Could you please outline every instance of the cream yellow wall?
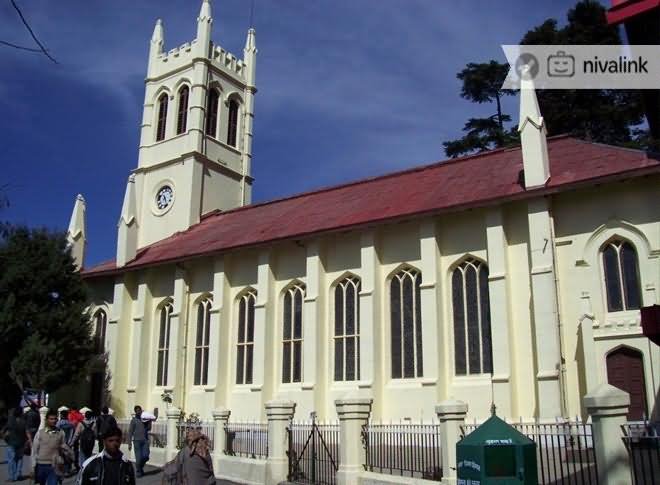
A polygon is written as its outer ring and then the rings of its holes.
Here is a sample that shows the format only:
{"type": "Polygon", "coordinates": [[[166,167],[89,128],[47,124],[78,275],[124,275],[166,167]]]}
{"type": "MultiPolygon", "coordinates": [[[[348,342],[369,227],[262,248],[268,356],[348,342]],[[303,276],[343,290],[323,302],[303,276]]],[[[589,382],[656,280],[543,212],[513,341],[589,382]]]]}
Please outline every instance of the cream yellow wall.
{"type": "MultiPolygon", "coordinates": [[[[231,408],[233,419],[263,419],[263,403],[276,397],[297,401],[297,417],[306,419],[311,411],[317,411],[321,418],[334,419],[334,400],[350,392],[374,398],[374,418],[432,420],[436,403],[451,398],[469,403],[469,418],[486,418],[494,391],[498,408],[509,417],[528,419],[539,415],[536,347],[530,275],[528,204],[523,201],[494,207],[426,218],[220,255],[119,277],[113,295],[107,289],[97,293],[99,304],[106,299],[112,315],[121,316],[109,338],[114,340],[113,405],[125,414],[135,401],[149,408],[164,408],[155,380],[156,315],[159,303],[170,296],[181,307],[178,354],[181,367],[186,344],[188,348],[184,393],[182,370],[171,385],[177,404],[210,420],[213,408],[231,408]],[[451,285],[451,272],[467,255],[501,268],[491,272],[491,317],[504,333],[493,353],[497,353],[496,380],[491,387],[490,375],[455,377],[451,285]],[[389,278],[399,267],[417,267],[422,273],[424,376],[417,379],[392,380],[389,357],[389,278]],[[333,383],[332,346],[333,284],[348,273],[363,279],[361,300],[362,378],[356,382],[333,383]],[[294,280],[304,283],[309,291],[304,303],[303,383],[281,384],[282,293],[294,280]],[[254,333],[262,339],[259,357],[255,353],[255,385],[235,386],[237,297],[247,288],[259,290],[254,333]],[[193,357],[197,301],[206,296],[213,296],[212,360],[208,386],[192,387],[193,357]],[[131,361],[142,369],[135,393],[130,390],[131,361]],[[140,359],[130,356],[136,349],[134,327],[141,316],[140,359]]],[[[657,394],[660,354],[642,338],[635,314],[617,322],[605,312],[598,252],[602,239],[615,234],[627,238],[637,246],[645,305],[655,303],[660,279],[660,225],[657,209],[658,177],[551,196],[549,206],[555,231],[556,274],[558,279],[562,354],[566,365],[561,374],[566,416],[582,415],[581,398],[591,386],[605,380],[605,353],[619,345],[630,345],[644,352],[649,406],[657,394]],[[587,321],[592,338],[584,345],[578,335],[580,318],[585,312],[585,299],[595,318],[587,321]],[[593,376],[589,386],[586,374],[593,376]]]]}

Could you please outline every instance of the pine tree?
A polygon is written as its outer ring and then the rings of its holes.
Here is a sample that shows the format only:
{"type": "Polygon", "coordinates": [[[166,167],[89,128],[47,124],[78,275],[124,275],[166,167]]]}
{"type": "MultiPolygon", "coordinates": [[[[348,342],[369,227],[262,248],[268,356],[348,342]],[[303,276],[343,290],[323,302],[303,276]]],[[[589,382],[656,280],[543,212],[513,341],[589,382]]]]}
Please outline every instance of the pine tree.
{"type": "MultiPolygon", "coordinates": [[[[602,90],[538,90],[537,94],[549,135],[568,134],[584,139],[608,144],[640,148],[650,148],[650,142],[645,132],[637,126],[643,121],[643,108],[640,94],[634,91],[602,90]]],[[[582,0],[569,10],[566,25],[560,28],[556,19],[549,19],[527,32],[520,43],[526,45],[614,45],[622,43],[618,29],[607,24],[605,8],[599,3],[592,0],[582,0]]],[[[488,130],[470,130],[474,120],[469,120],[464,129],[468,134],[462,138],[444,143],[446,155],[452,157],[496,147],[506,146],[517,143],[517,126],[506,128],[500,124],[499,130],[491,123],[488,130]]],[[[499,109],[499,99],[492,95],[496,77],[492,74],[491,83],[473,83],[477,89],[469,96],[465,96],[466,88],[464,74],[467,70],[480,73],[496,60],[483,64],[470,64],[457,76],[464,81],[462,97],[478,103],[497,101],[499,119],[505,123],[511,119],[499,109]]],[[[504,81],[505,73],[496,78],[504,81]]]]}
{"type": "Polygon", "coordinates": [[[41,229],[29,229],[25,227],[10,227],[0,240],[0,357],[0,375],[10,376],[11,380],[5,379],[0,380],[0,398],[6,406],[16,405],[21,389],[36,388],[51,392],[84,376],[88,365],[96,355],[91,336],[91,323],[86,310],[88,302],[86,289],[68,249],[65,235],[41,229]]]}

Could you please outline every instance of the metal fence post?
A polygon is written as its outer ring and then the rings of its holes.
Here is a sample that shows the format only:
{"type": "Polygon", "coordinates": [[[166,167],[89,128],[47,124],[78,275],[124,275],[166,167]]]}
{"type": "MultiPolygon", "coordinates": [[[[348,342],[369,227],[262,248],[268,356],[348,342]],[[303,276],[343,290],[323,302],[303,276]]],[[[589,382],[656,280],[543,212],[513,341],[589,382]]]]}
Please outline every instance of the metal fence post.
{"type": "Polygon", "coordinates": [[[288,440],[287,427],[294,416],[296,404],[291,401],[268,401],[265,406],[268,422],[268,454],[266,470],[266,485],[276,485],[287,480],[288,472],[288,440]]]}
{"type": "Polygon", "coordinates": [[[460,427],[465,424],[465,419],[468,409],[468,405],[462,401],[454,400],[446,400],[436,406],[436,413],[440,422],[440,444],[442,456],[443,484],[455,484],[457,480],[456,475],[456,443],[460,440],[461,431],[460,427]]]}
{"type": "Polygon", "coordinates": [[[178,452],[177,445],[178,442],[177,425],[181,417],[181,410],[175,407],[171,407],[166,412],[167,422],[166,437],[167,435],[166,454],[166,460],[169,461],[173,459],[178,452]]]}
{"type": "Polygon", "coordinates": [[[361,438],[363,425],[368,423],[372,408],[373,398],[349,398],[335,400],[336,410],[340,421],[339,454],[339,464],[337,474],[337,485],[357,485],[359,475],[363,472],[366,461],[366,454],[361,438]]]}
{"type": "Polygon", "coordinates": [[[584,397],[584,404],[592,418],[592,428],[598,475],[600,485],[621,485],[631,483],[631,474],[629,457],[622,436],[622,426],[626,423],[630,399],[629,394],[609,384],[602,384],[584,397]]]}

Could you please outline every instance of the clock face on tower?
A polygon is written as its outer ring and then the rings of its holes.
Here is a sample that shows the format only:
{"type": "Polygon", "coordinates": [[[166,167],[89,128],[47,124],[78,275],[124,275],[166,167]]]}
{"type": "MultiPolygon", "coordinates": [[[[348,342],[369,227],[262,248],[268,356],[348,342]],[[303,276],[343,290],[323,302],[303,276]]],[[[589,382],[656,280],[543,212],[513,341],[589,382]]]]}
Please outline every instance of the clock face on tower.
{"type": "Polygon", "coordinates": [[[159,211],[163,211],[169,207],[173,203],[174,194],[173,189],[168,185],[163,185],[156,193],[156,206],[159,211]]]}

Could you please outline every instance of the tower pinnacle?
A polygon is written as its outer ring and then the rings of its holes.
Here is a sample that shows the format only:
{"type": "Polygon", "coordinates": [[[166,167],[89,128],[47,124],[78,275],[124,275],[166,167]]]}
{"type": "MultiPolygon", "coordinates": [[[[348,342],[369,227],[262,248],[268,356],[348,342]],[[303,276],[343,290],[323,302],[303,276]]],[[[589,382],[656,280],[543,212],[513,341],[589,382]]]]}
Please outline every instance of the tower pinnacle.
{"type": "Polygon", "coordinates": [[[545,185],[550,176],[545,123],[541,113],[533,81],[526,71],[521,78],[520,101],[520,119],[518,131],[520,132],[522,150],[525,185],[527,189],[545,185]]]}

